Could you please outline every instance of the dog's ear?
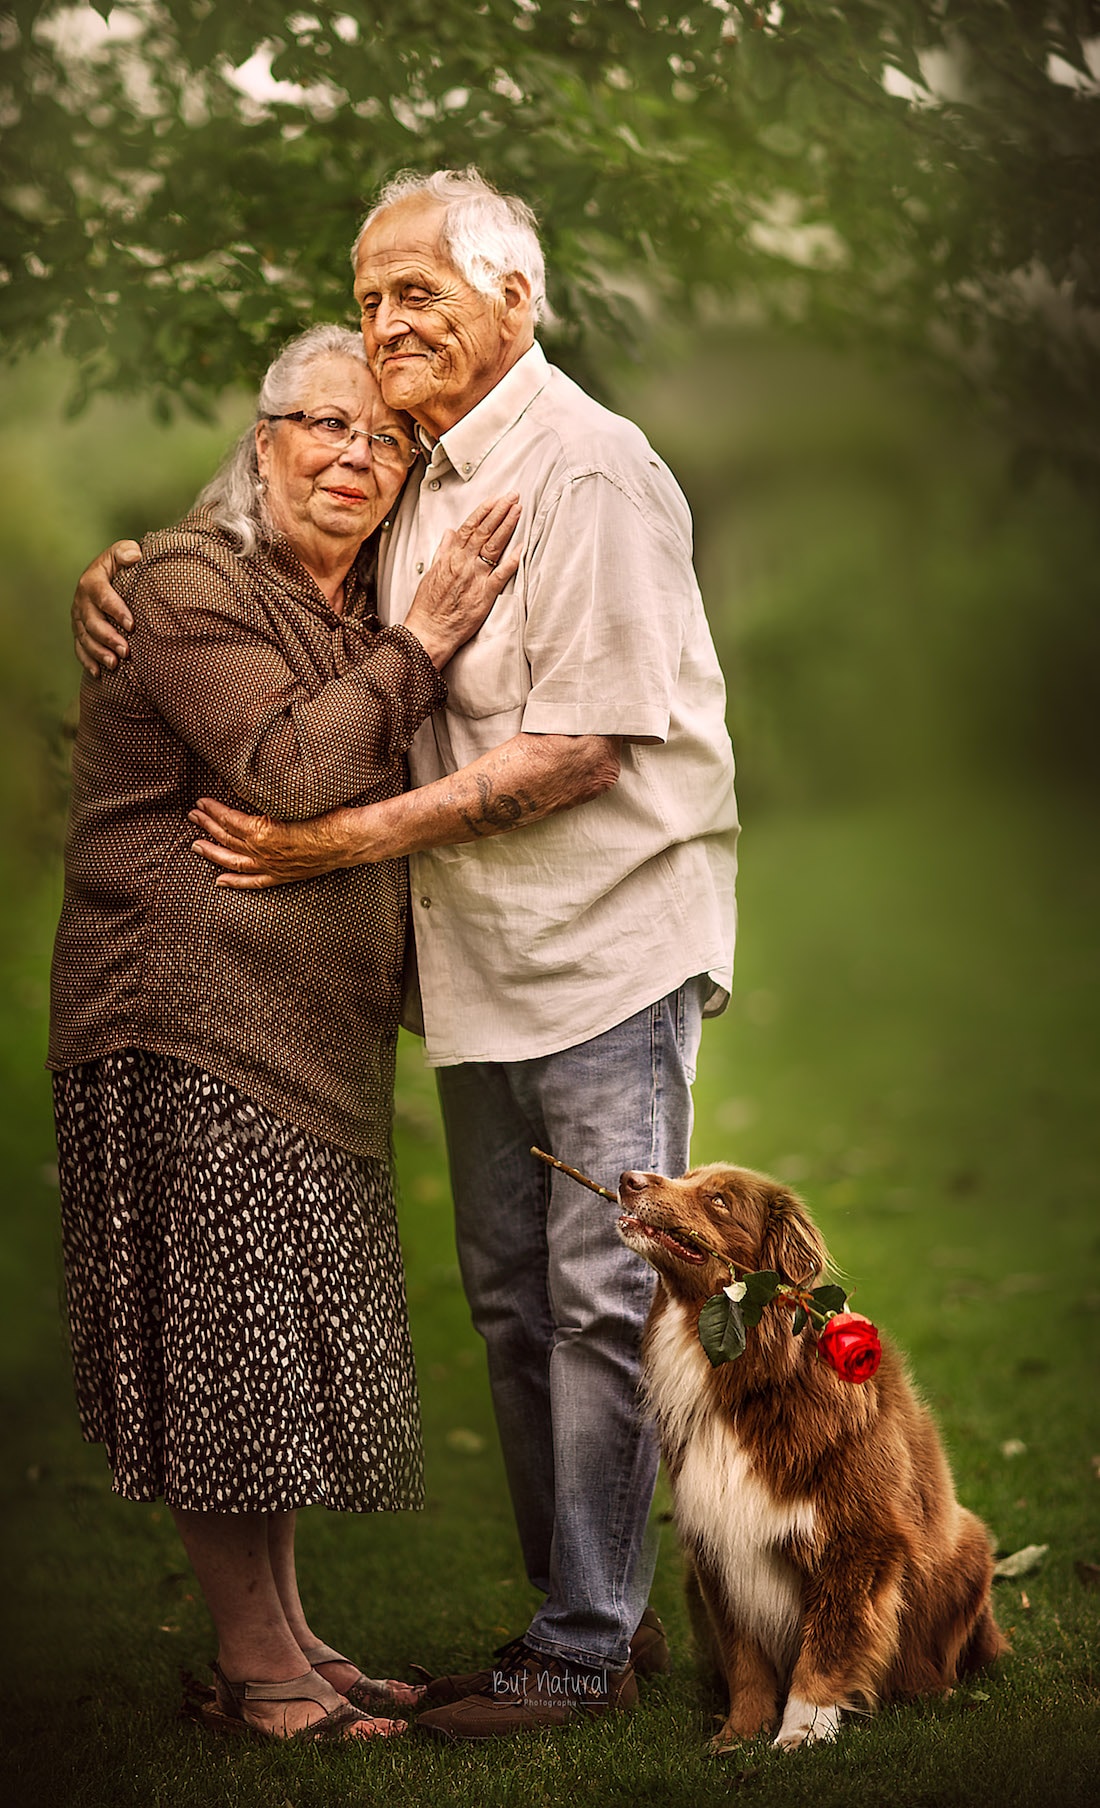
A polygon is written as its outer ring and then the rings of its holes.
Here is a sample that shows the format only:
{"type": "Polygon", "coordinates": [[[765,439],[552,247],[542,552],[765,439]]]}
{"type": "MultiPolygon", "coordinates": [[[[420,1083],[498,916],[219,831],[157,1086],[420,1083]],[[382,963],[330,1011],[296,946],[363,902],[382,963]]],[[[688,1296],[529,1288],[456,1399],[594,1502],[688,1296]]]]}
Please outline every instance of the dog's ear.
{"type": "Polygon", "coordinates": [[[797,1197],[786,1189],[778,1188],[769,1202],[767,1223],[762,1246],[763,1266],[779,1273],[782,1279],[797,1285],[804,1285],[817,1278],[828,1265],[828,1254],[822,1238],[797,1197]]]}

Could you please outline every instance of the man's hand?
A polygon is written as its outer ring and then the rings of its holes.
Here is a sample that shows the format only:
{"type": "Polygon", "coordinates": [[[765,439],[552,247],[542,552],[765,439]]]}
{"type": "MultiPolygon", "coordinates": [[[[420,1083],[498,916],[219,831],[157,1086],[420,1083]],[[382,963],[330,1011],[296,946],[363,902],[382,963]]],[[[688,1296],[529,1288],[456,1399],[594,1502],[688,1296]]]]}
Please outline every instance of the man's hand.
{"type": "Polygon", "coordinates": [[[71,617],[77,658],[91,677],[99,678],[102,666],[111,670],[130,650],[123,635],[133,628],[132,616],[112,586],[112,581],[119,571],[139,561],[142,555],[140,546],[134,540],[121,540],[114,543],[88,566],[79,580],[72,604],[71,617]]]}
{"type": "Polygon", "coordinates": [[[261,889],[274,885],[313,878],[352,863],[348,855],[347,810],[338,810],[304,822],[281,822],[264,815],[250,815],[208,798],[201,798],[188,817],[208,838],[193,842],[193,851],[223,869],[215,884],[234,889],[261,889]]]}

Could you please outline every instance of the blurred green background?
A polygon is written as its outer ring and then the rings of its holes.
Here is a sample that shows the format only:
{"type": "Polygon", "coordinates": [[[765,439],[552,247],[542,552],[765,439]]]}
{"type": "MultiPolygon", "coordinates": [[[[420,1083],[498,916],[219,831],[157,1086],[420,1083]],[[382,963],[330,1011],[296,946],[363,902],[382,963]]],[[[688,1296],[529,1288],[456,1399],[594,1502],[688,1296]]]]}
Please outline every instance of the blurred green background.
{"type": "MultiPolygon", "coordinates": [[[[698,567],[728,682],[743,817],[740,951],[734,1004],[704,1035],[694,1152],[773,1170],[806,1194],[864,1309],[904,1343],[951,1442],[964,1499],[987,1518],[1001,1551],[1048,1544],[1043,1572],[997,1597],[1018,1653],[1004,1681],[972,1700],[959,1737],[981,1750],[988,1794],[953,1794],[950,1744],[936,1785],[899,1782],[893,1801],[1045,1802],[1087,1800],[1094,1776],[1096,1597],[1081,1580],[1096,1561],[1100,1243],[1096,1214],[1096,531],[1092,508],[1064,477],[1016,483],[1006,449],[956,395],[894,366],[797,339],[717,330],[653,338],[642,362],[596,357],[608,394],[644,426],[685,485],[697,521],[698,567]],[[1027,1768],[1041,1748],[1044,1781],[1027,1768]]],[[[66,1803],[272,1801],[268,1771],[230,1786],[224,1768],[166,1786],[164,1713],[179,1662],[201,1669],[209,1636],[165,1519],[112,1499],[101,1453],[79,1445],[61,1330],[56,1185],[44,1049],[48,956],[57,906],[67,747],[77,680],[66,621],[75,574],[102,544],[178,516],[248,414],[247,397],[224,398],[214,424],[155,425],[139,403],[100,398],[76,421],[63,418],[70,373],[54,356],[35,355],[0,376],[0,490],[4,835],[2,1032],[4,1204],[0,1378],[14,1441],[2,1493],[22,1572],[15,1589],[20,1712],[44,1737],[27,1776],[66,1803]],[[45,1737],[52,1684],[61,1657],[94,1685],[71,1706],[64,1738],[45,1737]],[[138,1664],[151,1746],[111,1757],[138,1664]]],[[[393,1667],[474,1660],[523,1622],[526,1601],[482,1373],[453,1261],[446,1171],[431,1081],[410,1038],[402,1045],[397,1137],[411,1306],[424,1398],[430,1506],[420,1520],[312,1521],[302,1532],[306,1581],[326,1610],[325,1635],[363,1649],[362,1601],[378,1602],[366,1657],[393,1667]]],[[[615,1751],[627,1770],[603,1800],[719,1800],[728,1786],[698,1765],[707,1712],[682,1656],[677,1681],[646,1724],[685,1755],[682,1782],[647,1797],[645,1753],[615,1751]]],[[[483,1801],[540,1801],[543,1784],[495,1755],[477,1771],[483,1801]]],[[[837,1800],[821,1753],[768,1786],[781,1803],[837,1800]]],[[[361,1801],[353,1780],[278,1774],[295,1803],[361,1801]]],[[[859,1734],[896,1771],[925,1722],[893,1719],[859,1734]]],[[[654,1594],[684,1653],[688,1643],[669,1533],[654,1594]]],[[[432,1770],[406,1800],[458,1800],[471,1785],[467,1768],[432,1770]]]]}

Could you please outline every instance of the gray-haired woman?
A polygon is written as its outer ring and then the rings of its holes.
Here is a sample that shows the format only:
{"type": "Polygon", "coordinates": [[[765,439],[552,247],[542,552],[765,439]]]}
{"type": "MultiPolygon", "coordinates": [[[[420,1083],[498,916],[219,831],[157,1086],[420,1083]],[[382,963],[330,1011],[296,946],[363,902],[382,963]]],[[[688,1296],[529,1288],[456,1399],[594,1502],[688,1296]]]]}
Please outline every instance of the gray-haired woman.
{"type": "Polygon", "coordinates": [[[409,740],[447,693],[439,670],[482,621],[517,565],[506,549],[519,513],[513,498],[482,507],[444,541],[403,626],[383,629],[373,612],[373,543],[417,453],[409,421],[384,405],[356,334],[321,326],[292,341],[266,374],[252,428],[181,524],[150,536],[121,581],[134,617],[130,659],[82,690],[62,915],[55,949],[49,1066],[54,1070],[68,1304],[83,1434],[106,1445],[119,1494],[168,1502],[215,1622],[219,1647],[210,1724],[280,1736],[385,1737],[405,1725],[363,1710],[413,1704],[415,1690],[371,1680],[314,1635],[299,1600],[294,1561],[295,1510],[315,1502],[347,1511],[418,1506],[422,1490],[417,1406],[390,1172],[393,1059],[402,969],[406,882],[402,861],[360,868],[254,894],[221,887],[191,849],[190,807],[204,793],[297,819],[401,790],[409,740]]]}

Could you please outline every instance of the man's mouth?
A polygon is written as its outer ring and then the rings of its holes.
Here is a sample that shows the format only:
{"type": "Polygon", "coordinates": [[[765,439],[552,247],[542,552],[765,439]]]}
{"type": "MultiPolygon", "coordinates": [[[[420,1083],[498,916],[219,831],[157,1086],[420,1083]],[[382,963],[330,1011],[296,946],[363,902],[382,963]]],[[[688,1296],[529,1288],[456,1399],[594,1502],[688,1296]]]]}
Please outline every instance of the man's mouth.
{"type": "Polygon", "coordinates": [[[629,1214],[625,1214],[619,1218],[619,1229],[625,1233],[643,1236],[657,1243],[678,1259],[699,1265],[705,1263],[707,1257],[686,1233],[682,1233],[670,1227],[653,1225],[629,1214]]]}

